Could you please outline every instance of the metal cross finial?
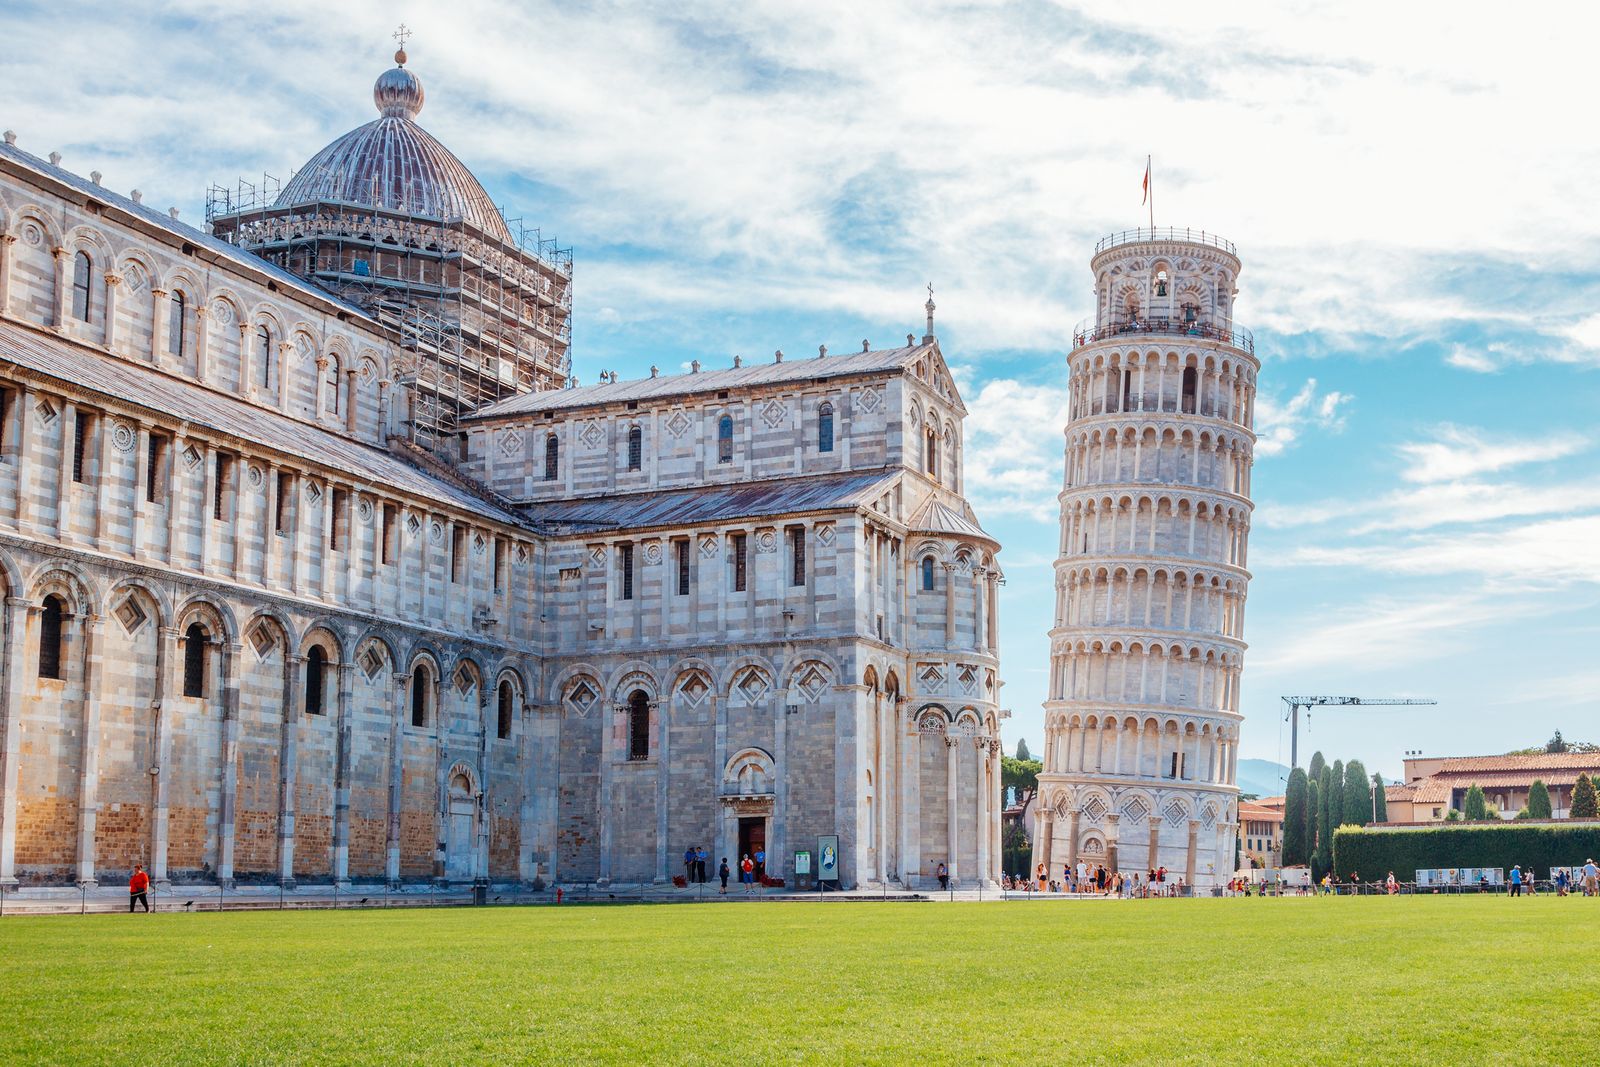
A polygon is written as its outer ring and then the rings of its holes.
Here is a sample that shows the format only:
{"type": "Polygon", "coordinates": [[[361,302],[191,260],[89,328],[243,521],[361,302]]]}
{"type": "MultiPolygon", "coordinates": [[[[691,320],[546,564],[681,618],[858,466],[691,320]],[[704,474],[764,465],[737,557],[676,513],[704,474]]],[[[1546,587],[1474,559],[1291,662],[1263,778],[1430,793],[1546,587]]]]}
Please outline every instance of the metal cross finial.
{"type": "Polygon", "coordinates": [[[933,285],[930,281],[927,286],[928,293],[930,301],[932,300],[933,296],[933,285]]]}
{"type": "Polygon", "coordinates": [[[396,32],[392,36],[398,43],[402,50],[409,38],[414,33],[402,22],[396,32]]]}

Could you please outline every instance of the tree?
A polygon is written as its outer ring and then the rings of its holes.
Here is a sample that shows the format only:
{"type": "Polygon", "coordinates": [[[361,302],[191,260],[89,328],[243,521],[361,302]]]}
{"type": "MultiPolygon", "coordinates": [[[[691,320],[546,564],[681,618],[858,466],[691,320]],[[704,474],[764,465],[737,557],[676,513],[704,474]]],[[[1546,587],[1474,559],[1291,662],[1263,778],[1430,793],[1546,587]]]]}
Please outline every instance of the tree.
{"type": "Polygon", "coordinates": [[[1031,754],[1025,739],[1019,738],[1017,745],[1015,758],[1020,761],[1031,761],[1031,754]]]}
{"type": "Polygon", "coordinates": [[[1322,805],[1320,795],[1321,781],[1312,778],[1307,784],[1307,803],[1305,831],[1307,862],[1315,855],[1321,846],[1320,828],[1322,805]]]}
{"type": "Polygon", "coordinates": [[[1313,755],[1308,766],[1308,773],[1310,781],[1320,781],[1322,769],[1327,765],[1326,760],[1319,749],[1313,755]]]}
{"type": "Polygon", "coordinates": [[[1544,750],[1547,753],[1565,753],[1569,751],[1568,743],[1564,741],[1560,730],[1556,730],[1551,738],[1547,743],[1544,750]]]}
{"type": "Polygon", "coordinates": [[[1351,760],[1346,766],[1342,805],[1342,824],[1366,825],[1373,817],[1373,798],[1371,790],[1371,784],[1361,760],[1351,760]]]}
{"type": "Polygon", "coordinates": [[[1328,840],[1331,846],[1333,831],[1343,824],[1343,797],[1345,774],[1343,760],[1335,760],[1331,766],[1331,791],[1327,796],[1331,823],[1328,840]]]}
{"type": "Polygon", "coordinates": [[[1552,819],[1552,804],[1547,786],[1539,779],[1535,779],[1530,787],[1526,809],[1528,819],[1552,819]]]}
{"type": "Polygon", "coordinates": [[[1573,787],[1571,805],[1569,814],[1572,819],[1586,818],[1590,819],[1600,817],[1600,800],[1597,796],[1595,784],[1587,774],[1582,773],[1573,787]]]}
{"type": "Polygon", "coordinates": [[[1036,793],[1038,789],[1038,776],[1042,771],[1042,762],[1034,760],[1021,760],[1002,755],[1002,787],[1016,787],[1019,802],[1025,802],[1026,798],[1036,793]]]}
{"type": "Polygon", "coordinates": [[[1282,853],[1284,865],[1296,865],[1308,862],[1310,850],[1306,841],[1307,808],[1308,804],[1308,782],[1306,773],[1296,767],[1290,774],[1286,785],[1282,853]]]}
{"type": "Polygon", "coordinates": [[[1325,764],[1322,770],[1319,786],[1318,841],[1312,864],[1313,877],[1318,878],[1331,867],[1333,832],[1336,822],[1334,810],[1339,790],[1334,785],[1334,768],[1325,764]]]}
{"type": "Polygon", "coordinates": [[[1484,821],[1489,817],[1484,793],[1475,782],[1468,790],[1463,803],[1462,810],[1463,817],[1468,821],[1484,821]]]}
{"type": "Polygon", "coordinates": [[[1381,774],[1375,773],[1373,777],[1374,799],[1376,813],[1373,821],[1380,823],[1385,823],[1389,820],[1387,816],[1386,789],[1381,774]]]}

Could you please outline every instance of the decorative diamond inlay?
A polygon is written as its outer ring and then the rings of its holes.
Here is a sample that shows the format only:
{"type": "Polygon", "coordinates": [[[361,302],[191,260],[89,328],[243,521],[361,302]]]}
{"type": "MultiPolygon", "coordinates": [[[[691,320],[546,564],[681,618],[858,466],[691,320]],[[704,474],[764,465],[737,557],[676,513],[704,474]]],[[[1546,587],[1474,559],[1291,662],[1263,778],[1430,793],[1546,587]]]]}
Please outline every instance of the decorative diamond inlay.
{"type": "Polygon", "coordinates": [[[971,666],[963,666],[958,673],[958,681],[964,692],[971,693],[976,690],[978,682],[978,671],[971,666]]]}
{"type": "Polygon", "coordinates": [[[192,469],[196,467],[202,462],[203,458],[202,454],[192,445],[187,445],[181,453],[182,460],[187,468],[192,469]]]}
{"type": "Polygon", "coordinates": [[[586,448],[593,449],[599,448],[603,442],[605,435],[598,423],[591,421],[586,423],[578,435],[580,441],[586,448]]]}
{"type": "Polygon", "coordinates": [[[1145,819],[1149,815],[1150,809],[1141,798],[1135,797],[1128,801],[1123,808],[1123,812],[1129,819],[1137,821],[1145,819]]]}
{"type": "Polygon", "coordinates": [[[57,410],[48,399],[41,399],[36,408],[36,412],[42,423],[48,425],[52,423],[57,416],[57,410]]]}
{"type": "Polygon", "coordinates": [[[504,431],[500,436],[499,445],[500,450],[507,459],[514,458],[522,452],[525,439],[521,432],[514,427],[504,431]]]}
{"type": "Polygon", "coordinates": [[[693,674],[680,684],[678,692],[684,703],[690,707],[699,707],[705,700],[710,691],[709,687],[701,675],[693,674]]]}
{"type": "Polygon", "coordinates": [[[769,687],[763,674],[758,668],[748,668],[736,683],[735,687],[744,697],[748,703],[756,703],[765,695],[769,687]]]}
{"type": "Polygon", "coordinates": [[[676,411],[667,419],[665,427],[670,436],[677,438],[682,437],[692,426],[692,421],[682,409],[676,411]]]}
{"type": "Polygon", "coordinates": [[[716,557],[718,553],[718,543],[717,538],[713,535],[709,535],[702,538],[699,551],[701,557],[705,559],[710,559],[716,557]]]}
{"type": "Polygon", "coordinates": [[[816,538],[819,544],[826,547],[833,545],[836,536],[835,531],[835,527],[831,524],[823,524],[817,526],[815,530],[816,538]]]}
{"type": "Polygon", "coordinates": [[[480,533],[475,533],[473,541],[473,545],[474,555],[483,556],[486,550],[487,542],[481,531],[480,533]]]}
{"type": "Polygon", "coordinates": [[[147,619],[147,615],[134,598],[130,597],[123,601],[115,610],[116,617],[130,635],[135,633],[147,619]]]}
{"type": "Polygon", "coordinates": [[[599,697],[598,691],[586,680],[579,680],[569,691],[567,697],[567,704],[581,717],[586,717],[593,709],[599,697]]]}
{"type": "Polygon", "coordinates": [[[375,647],[369,646],[362,655],[360,659],[361,668],[370,681],[375,681],[385,666],[385,661],[383,656],[375,647]]]}
{"type": "Polygon", "coordinates": [[[777,429],[787,421],[788,413],[786,405],[775,397],[762,408],[762,420],[772,429],[777,429]]]}
{"type": "Polygon", "coordinates": [[[316,481],[307,481],[305,494],[308,501],[314,504],[320,500],[322,496],[322,490],[316,481]]]}
{"type": "Polygon", "coordinates": [[[598,545],[590,547],[589,556],[589,563],[590,569],[596,570],[603,569],[605,565],[607,555],[605,546],[598,545]]]}
{"type": "Polygon", "coordinates": [[[877,410],[881,402],[881,395],[874,389],[869,388],[862,391],[858,399],[857,403],[861,411],[869,414],[877,410]]]}
{"type": "Polygon", "coordinates": [[[1205,829],[1209,830],[1213,828],[1217,820],[1216,810],[1211,806],[1207,805],[1202,814],[1201,820],[1205,829]]]}
{"type": "Polygon", "coordinates": [[[464,664],[456,670],[455,683],[458,692],[465,696],[477,685],[477,678],[471,668],[464,664]]]}
{"type": "Polygon", "coordinates": [[[1083,815],[1091,822],[1099,822],[1108,812],[1107,804],[1098,796],[1092,796],[1083,807],[1083,815]]]}
{"type": "Polygon", "coordinates": [[[797,688],[807,701],[816,702],[828,685],[828,679],[819,668],[813,665],[804,674],[798,682],[797,688]]]}
{"type": "Polygon", "coordinates": [[[1173,827],[1179,826],[1187,817],[1187,811],[1182,803],[1174,799],[1167,804],[1162,813],[1167,824],[1173,827]]]}
{"type": "Polygon", "coordinates": [[[273,631],[265,625],[257,625],[251,633],[250,640],[258,659],[266,659],[272,652],[276,644],[276,637],[273,631]]]}

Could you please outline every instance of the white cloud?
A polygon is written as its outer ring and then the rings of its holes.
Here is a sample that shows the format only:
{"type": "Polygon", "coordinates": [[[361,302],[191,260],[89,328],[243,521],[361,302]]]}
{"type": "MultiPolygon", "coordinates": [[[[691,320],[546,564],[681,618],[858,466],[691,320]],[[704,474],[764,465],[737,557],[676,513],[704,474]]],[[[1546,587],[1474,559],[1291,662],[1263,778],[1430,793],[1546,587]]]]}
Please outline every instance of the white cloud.
{"type": "Polygon", "coordinates": [[[1434,576],[1471,573],[1503,589],[1536,584],[1544,588],[1557,588],[1578,583],[1600,583],[1600,556],[1595,550],[1600,543],[1600,514],[1549,520],[1510,528],[1418,536],[1394,544],[1313,546],[1288,549],[1277,560],[1286,565],[1354,566],[1392,574],[1434,576]]]}
{"type": "Polygon", "coordinates": [[[1491,440],[1479,430],[1442,423],[1436,430],[1432,441],[1406,443],[1399,446],[1398,452],[1407,465],[1402,471],[1402,477],[1409,481],[1423,483],[1453,481],[1531,463],[1544,462],[1567,457],[1587,449],[1591,443],[1588,437],[1569,433],[1549,434],[1536,438],[1517,440],[1491,440]]]}
{"type": "Polygon", "coordinates": [[[1460,644],[1453,639],[1461,633],[1520,612],[1495,598],[1475,593],[1427,598],[1398,598],[1383,595],[1344,604],[1331,612],[1315,612],[1304,626],[1252,635],[1251,673],[1259,683],[1271,676],[1292,676],[1322,668],[1360,664],[1364,672],[1395,664],[1423,661],[1459,651],[1460,644]]]}
{"type": "Polygon", "coordinates": [[[1026,515],[1041,521],[1052,521],[1059,515],[1056,500],[1064,474],[1063,432],[1067,419],[1067,391],[1065,386],[1030,385],[1010,379],[996,379],[985,383],[975,397],[967,397],[969,412],[965,426],[966,473],[963,481],[968,496],[982,515],[1014,513],[1026,515]]]}
{"type": "Polygon", "coordinates": [[[1318,395],[1316,378],[1307,380],[1287,402],[1280,402],[1273,394],[1262,392],[1257,394],[1255,412],[1255,427],[1258,437],[1255,453],[1260,456],[1273,456],[1281,454],[1293,444],[1308,427],[1335,432],[1342,430],[1345,421],[1341,408],[1354,398],[1336,390],[1318,395]]]}
{"type": "Polygon", "coordinates": [[[1452,366],[1481,373],[1491,373],[1499,369],[1499,363],[1483,351],[1468,349],[1465,345],[1455,344],[1446,357],[1446,363],[1452,366]]]}

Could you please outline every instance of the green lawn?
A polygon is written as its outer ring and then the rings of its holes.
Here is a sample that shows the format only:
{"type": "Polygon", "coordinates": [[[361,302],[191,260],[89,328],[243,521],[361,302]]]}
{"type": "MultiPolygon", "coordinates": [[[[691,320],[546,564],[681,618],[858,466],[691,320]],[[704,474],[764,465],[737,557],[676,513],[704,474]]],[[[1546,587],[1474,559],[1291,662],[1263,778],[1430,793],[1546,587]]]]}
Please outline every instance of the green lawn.
{"type": "Polygon", "coordinates": [[[990,1062],[1003,1064],[1381,1062],[1387,1065],[1566,1061],[1600,1050],[1600,900],[1492,897],[935,904],[789,903],[0,918],[0,1063],[159,1065],[183,1063],[766,1062],[893,1063],[990,1062]]]}

